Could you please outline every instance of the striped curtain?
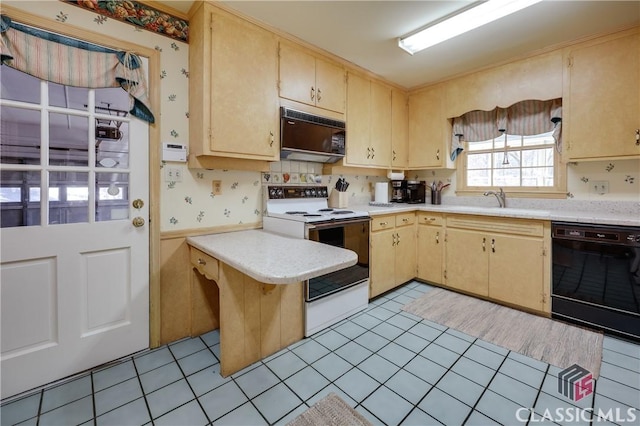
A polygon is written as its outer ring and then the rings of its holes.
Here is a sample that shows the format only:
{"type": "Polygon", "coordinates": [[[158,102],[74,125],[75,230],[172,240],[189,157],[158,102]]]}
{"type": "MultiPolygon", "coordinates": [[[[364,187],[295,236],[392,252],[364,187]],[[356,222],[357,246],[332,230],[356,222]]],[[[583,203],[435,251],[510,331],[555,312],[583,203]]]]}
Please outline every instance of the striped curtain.
{"type": "Polygon", "coordinates": [[[553,136],[556,142],[556,148],[560,152],[562,147],[561,134],[562,108],[562,100],[560,98],[545,101],[535,100],[525,100],[505,108],[498,107],[490,111],[483,111],[477,110],[466,113],[453,119],[453,133],[450,156],[453,161],[464,150],[464,142],[486,141],[497,137],[505,133],[515,135],[529,136],[553,131],[553,136]]]}
{"type": "Polygon", "coordinates": [[[12,22],[10,18],[3,15],[0,22],[0,47],[1,63],[31,75],[40,79],[74,87],[94,88],[121,87],[130,94],[130,114],[151,123],[155,121],[149,105],[148,90],[140,58],[133,53],[116,51],[12,22]]]}

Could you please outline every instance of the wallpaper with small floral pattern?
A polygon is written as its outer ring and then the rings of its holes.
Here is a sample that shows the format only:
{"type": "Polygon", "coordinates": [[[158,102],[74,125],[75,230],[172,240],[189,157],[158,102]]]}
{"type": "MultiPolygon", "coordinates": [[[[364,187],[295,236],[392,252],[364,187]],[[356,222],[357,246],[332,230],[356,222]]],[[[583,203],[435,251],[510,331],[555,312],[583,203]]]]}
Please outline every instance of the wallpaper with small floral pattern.
{"type": "MultiPolygon", "coordinates": [[[[264,209],[263,188],[268,182],[265,173],[227,170],[208,170],[188,169],[185,163],[163,162],[154,166],[161,175],[161,231],[188,230],[238,224],[261,224],[264,209]],[[212,181],[221,181],[221,193],[217,195],[213,193],[212,181]],[[179,178],[168,176],[167,169],[177,170],[179,178]]],[[[36,2],[4,1],[10,6],[65,23],[108,35],[114,35],[157,50],[161,53],[160,83],[161,87],[161,111],[154,111],[160,127],[162,142],[188,144],[189,113],[188,108],[189,74],[187,44],[63,2],[43,1],[36,2]]],[[[567,199],[586,200],[640,201],[640,160],[617,160],[613,161],[584,162],[569,165],[567,173],[568,187],[567,199]],[[598,194],[592,190],[593,181],[606,181],[609,185],[609,194],[598,194]]],[[[373,182],[386,180],[386,178],[361,175],[330,176],[322,175],[322,164],[283,161],[272,163],[268,179],[283,179],[287,176],[290,184],[305,185],[312,179],[331,188],[339,177],[344,177],[350,183],[348,194],[350,205],[361,205],[373,200],[373,182]]],[[[411,171],[406,174],[407,179],[418,179],[428,181],[441,180],[452,183],[450,187],[443,191],[443,196],[455,196],[455,171],[440,170],[436,171],[411,171]]]]}

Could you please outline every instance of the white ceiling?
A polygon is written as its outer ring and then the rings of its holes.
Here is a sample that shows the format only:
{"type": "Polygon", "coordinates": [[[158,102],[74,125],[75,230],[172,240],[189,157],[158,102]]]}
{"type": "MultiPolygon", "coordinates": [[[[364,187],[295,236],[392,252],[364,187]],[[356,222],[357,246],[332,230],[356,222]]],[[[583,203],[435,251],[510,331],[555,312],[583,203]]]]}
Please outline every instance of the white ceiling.
{"type": "MultiPolygon", "coordinates": [[[[546,0],[521,11],[411,56],[397,46],[397,38],[413,31],[469,5],[470,1],[222,1],[224,5],[332,53],[408,89],[431,83],[528,54],[532,52],[594,35],[640,25],[640,0],[614,1],[570,1],[546,0]]],[[[192,1],[162,1],[167,5],[186,12],[190,9],[192,1]]]]}

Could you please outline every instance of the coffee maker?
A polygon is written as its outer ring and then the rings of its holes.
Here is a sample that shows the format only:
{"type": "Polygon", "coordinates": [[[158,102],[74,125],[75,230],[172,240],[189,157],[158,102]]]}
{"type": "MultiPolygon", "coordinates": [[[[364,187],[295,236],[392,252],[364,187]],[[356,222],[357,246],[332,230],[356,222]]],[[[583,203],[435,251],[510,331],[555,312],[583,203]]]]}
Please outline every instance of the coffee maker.
{"type": "Polygon", "coordinates": [[[406,202],[412,204],[425,203],[426,197],[426,181],[407,181],[406,192],[406,202]]]}
{"type": "Polygon", "coordinates": [[[390,202],[394,202],[401,203],[406,201],[407,189],[407,180],[392,180],[391,185],[392,189],[390,202]]]}

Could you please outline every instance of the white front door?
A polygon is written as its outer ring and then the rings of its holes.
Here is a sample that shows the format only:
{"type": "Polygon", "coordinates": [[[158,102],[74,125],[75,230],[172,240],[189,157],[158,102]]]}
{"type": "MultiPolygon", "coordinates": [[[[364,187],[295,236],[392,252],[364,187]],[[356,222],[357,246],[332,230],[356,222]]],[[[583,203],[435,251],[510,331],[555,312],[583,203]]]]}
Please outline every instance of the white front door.
{"type": "Polygon", "coordinates": [[[129,96],[120,88],[90,90],[48,83],[3,66],[2,71],[0,105],[0,164],[1,250],[0,254],[1,322],[1,398],[7,397],[149,347],[149,296],[148,155],[149,135],[147,123],[129,115],[129,96]]]}

